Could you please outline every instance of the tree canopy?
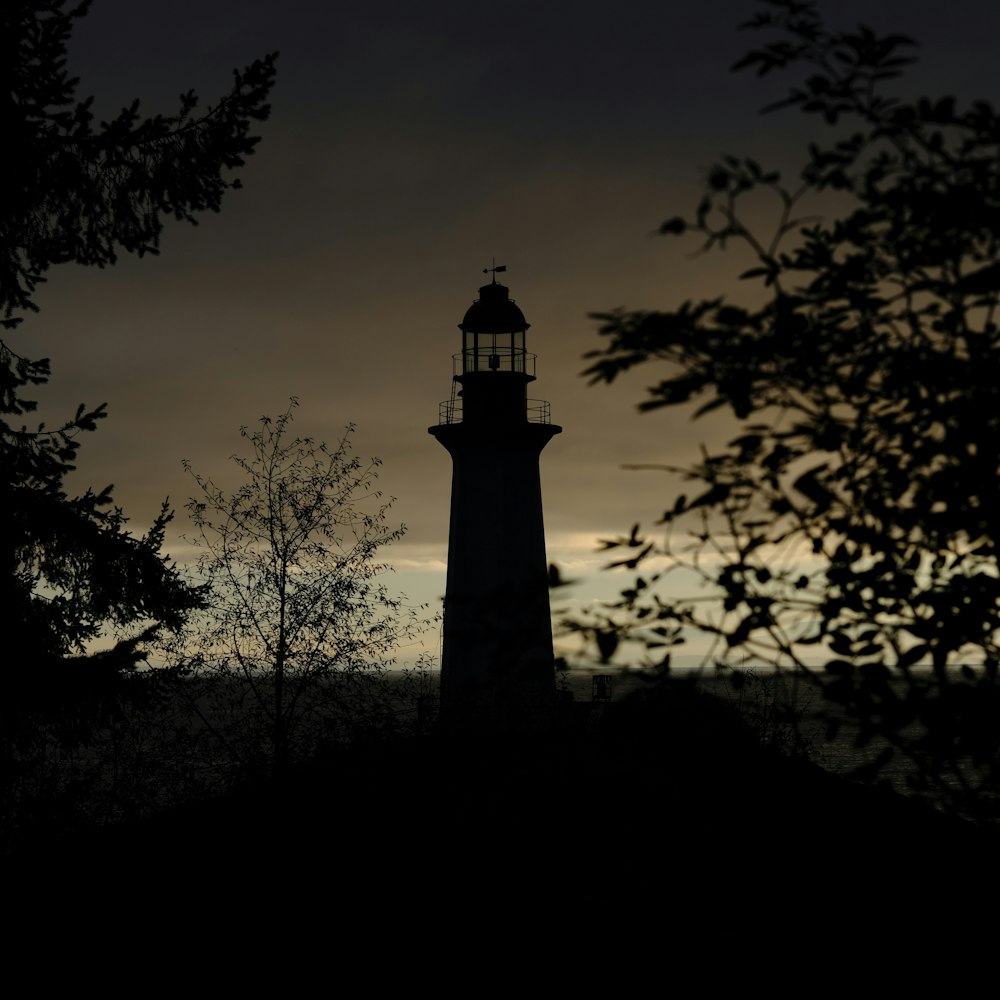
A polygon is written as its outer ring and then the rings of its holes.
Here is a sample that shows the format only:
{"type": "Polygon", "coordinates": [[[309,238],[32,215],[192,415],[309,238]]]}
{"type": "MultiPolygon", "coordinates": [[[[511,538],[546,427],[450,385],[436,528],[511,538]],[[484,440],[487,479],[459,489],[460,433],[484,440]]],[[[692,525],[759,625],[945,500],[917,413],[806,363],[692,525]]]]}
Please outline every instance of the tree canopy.
{"type": "Polygon", "coordinates": [[[230,493],[184,463],[199,489],[187,506],[196,532],[190,540],[201,552],[194,575],[206,591],[206,603],[174,645],[174,658],[197,669],[219,711],[198,710],[241,765],[280,770],[326,741],[335,741],[337,722],[359,723],[379,700],[383,689],[372,685],[395,655],[399,643],[413,638],[425,628],[417,611],[389,592],[384,579],[389,567],[380,561],[383,548],[403,535],[405,528],[386,524],[391,503],[377,487],[379,460],[362,461],[351,448],[352,425],[335,446],[291,434],[296,399],[287,410],[276,418],[261,417],[256,428],[240,428],[248,453],[231,457],[240,470],[241,483],[230,493]]]}
{"type": "MultiPolygon", "coordinates": [[[[274,54],[254,62],[236,75],[230,93],[200,114],[194,93],[183,94],[176,115],[143,117],[135,100],[107,122],[94,125],[90,99],[77,99],[77,82],[67,71],[67,48],[74,22],[85,15],[90,3],[68,4],[63,0],[16,0],[0,10],[0,132],[6,140],[4,183],[0,188],[0,324],[9,330],[37,307],[32,294],[53,265],[70,262],[101,267],[114,264],[119,253],[156,253],[166,217],[194,222],[197,212],[219,209],[223,194],[240,183],[233,174],[258,142],[250,130],[268,115],[267,96],[274,79],[274,54]]],[[[64,478],[75,467],[80,435],[95,428],[106,408],[82,406],[59,427],[29,426],[23,421],[37,406],[27,394],[50,378],[49,360],[22,356],[0,340],[0,504],[5,511],[0,572],[0,600],[9,626],[5,642],[21,685],[46,700],[53,689],[53,669],[73,653],[79,676],[88,642],[107,628],[118,632],[117,658],[104,655],[99,663],[130,667],[141,655],[141,641],[157,625],[173,628],[199,600],[159,552],[169,514],[165,506],[145,536],[130,534],[123,511],[113,506],[111,487],[71,496],[64,478]]],[[[27,690],[7,703],[15,710],[31,701],[27,690]]]]}
{"type": "Polygon", "coordinates": [[[202,111],[194,91],[182,93],[176,114],[144,117],[136,99],[107,121],[95,125],[91,98],[77,99],[78,79],[69,76],[66,53],[74,21],[86,15],[91,0],[68,6],[65,0],[15,1],[0,11],[0,72],[6,77],[0,100],[0,129],[9,151],[0,198],[0,307],[4,326],[15,325],[24,311],[37,309],[31,294],[52,265],[68,262],[101,267],[114,264],[119,253],[156,253],[166,217],[196,223],[197,213],[219,210],[224,192],[241,184],[230,172],[243,165],[259,140],[250,130],[269,115],[267,98],[274,81],[276,54],[271,54],[236,72],[230,93],[202,111]]]}
{"type": "Polygon", "coordinates": [[[723,407],[742,428],[725,449],[708,454],[693,468],[672,470],[693,484],[664,513],[665,542],[647,538],[637,529],[610,545],[631,550],[618,564],[643,570],[663,556],[669,573],[684,565],[699,575],[715,602],[656,598],[652,571],[625,590],[618,611],[599,628],[610,648],[621,634],[643,635],[668,654],[691,627],[717,637],[711,658],[724,665],[765,663],[806,672],[860,721],[862,740],[878,735],[892,749],[919,759],[924,780],[961,810],[976,814],[1000,785],[997,667],[1000,662],[1000,573],[995,512],[1000,500],[1000,328],[1000,115],[986,100],[961,104],[953,97],[902,100],[888,88],[913,60],[911,39],[870,30],[830,31],[813,2],[766,0],[747,27],[777,34],[734,66],[764,76],[787,70],[800,75],[786,96],[766,109],[792,108],[819,120],[829,140],[808,144],[801,169],[792,178],[744,157],[726,156],[708,172],[703,196],[692,214],[663,222],[662,234],[698,236],[705,252],[742,242],[758,262],[738,276],[755,290],[743,303],[722,297],[683,304],[671,311],[623,311],[599,315],[604,346],[593,352],[587,373],[594,382],[611,382],[629,368],[656,363],[665,373],[639,407],[647,412],[700,400],[698,415],[723,407]],[[747,206],[764,194],[776,204],[771,231],[750,226],[747,206]]]}

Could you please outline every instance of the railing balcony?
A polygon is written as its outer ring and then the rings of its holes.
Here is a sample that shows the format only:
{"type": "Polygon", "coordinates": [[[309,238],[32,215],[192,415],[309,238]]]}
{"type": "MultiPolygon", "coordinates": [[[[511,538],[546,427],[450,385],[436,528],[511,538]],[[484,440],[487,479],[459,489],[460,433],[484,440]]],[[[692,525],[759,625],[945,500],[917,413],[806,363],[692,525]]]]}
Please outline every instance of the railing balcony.
{"type": "MultiPolygon", "coordinates": [[[[551,424],[550,404],[548,400],[530,399],[526,400],[525,418],[527,423],[542,424],[551,424]]],[[[439,405],[439,425],[446,425],[462,423],[463,419],[462,398],[455,398],[443,401],[439,405]]]]}
{"type": "Polygon", "coordinates": [[[551,423],[550,404],[548,400],[529,399],[527,401],[527,418],[529,423],[546,424],[551,423]]]}

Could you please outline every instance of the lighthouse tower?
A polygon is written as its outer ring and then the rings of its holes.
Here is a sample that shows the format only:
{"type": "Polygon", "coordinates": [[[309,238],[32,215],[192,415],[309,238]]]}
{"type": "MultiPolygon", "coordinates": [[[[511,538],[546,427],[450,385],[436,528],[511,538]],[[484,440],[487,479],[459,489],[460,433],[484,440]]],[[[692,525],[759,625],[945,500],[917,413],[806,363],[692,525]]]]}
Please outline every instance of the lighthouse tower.
{"type": "Polygon", "coordinates": [[[535,379],[535,355],[526,352],[525,334],[529,324],[504,285],[496,283],[496,266],[490,283],[483,286],[461,323],[462,351],[453,356],[452,396],[440,406],[439,423],[428,430],[450,453],[453,465],[447,583],[444,607],[441,677],[441,715],[444,726],[461,729],[486,725],[531,726],[546,717],[555,699],[555,680],[539,469],[540,452],[561,427],[549,423],[549,403],[527,398],[527,385],[535,379]]]}

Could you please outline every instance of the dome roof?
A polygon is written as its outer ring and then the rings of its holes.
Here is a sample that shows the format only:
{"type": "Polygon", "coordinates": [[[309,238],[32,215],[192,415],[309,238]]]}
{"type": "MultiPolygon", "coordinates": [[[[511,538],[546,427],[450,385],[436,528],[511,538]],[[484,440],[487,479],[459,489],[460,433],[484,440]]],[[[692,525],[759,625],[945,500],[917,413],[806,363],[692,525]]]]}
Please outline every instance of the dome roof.
{"type": "Polygon", "coordinates": [[[479,299],[469,307],[459,328],[464,332],[485,333],[502,333],[516,331],[525,331],[529,326],[522,311],[509,297],[507,286],[494,282],[479,288],[479,299]]]}

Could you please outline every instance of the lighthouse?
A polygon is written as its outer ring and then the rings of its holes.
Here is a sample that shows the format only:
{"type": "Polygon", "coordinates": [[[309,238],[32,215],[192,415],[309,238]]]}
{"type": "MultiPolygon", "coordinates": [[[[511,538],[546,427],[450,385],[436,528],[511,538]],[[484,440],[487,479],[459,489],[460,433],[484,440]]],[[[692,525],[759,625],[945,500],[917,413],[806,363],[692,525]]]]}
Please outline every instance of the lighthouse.
{"type": "Polygon", "coordinates": [[[447,578],[444,606],[441,675],[441,721],[447,728],[532,727],[547,718],[555,700],[555,679],[539,466],[541,450],[562,428],[551,423],[548,402],[528,398],[528,385],[535,380],[535,355],[526,351],[525,335],[529,325],[505,286],[496,282],[496,274],[506,270],[503,266],[486,269],[493,281],[483,286],[459,325],[462,335],[462,351],[453,356],[452,396],[440,405],[438,424],[428,430],[448,451],[453,462],[447,578]]]}

